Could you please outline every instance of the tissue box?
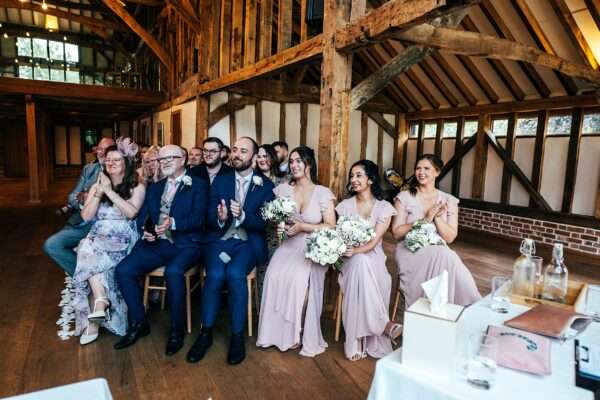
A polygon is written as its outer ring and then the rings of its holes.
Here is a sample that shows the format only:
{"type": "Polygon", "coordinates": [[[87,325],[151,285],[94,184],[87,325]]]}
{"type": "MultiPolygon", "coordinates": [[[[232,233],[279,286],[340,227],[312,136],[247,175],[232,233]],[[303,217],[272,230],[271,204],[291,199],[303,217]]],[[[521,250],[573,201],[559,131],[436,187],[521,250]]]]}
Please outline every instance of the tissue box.
{"type": "Polygon", "coordinates": [[[455,366],[454,361],[459,319],[465,307],[452,304],[445,304],[439,312],[434,314],[430,311],[429,302],[426,298],[420,298],[405,312],[404,321],[402,356],[402,363],[409,367],[423,370],[436,375],[452,377],[455,366]]]}

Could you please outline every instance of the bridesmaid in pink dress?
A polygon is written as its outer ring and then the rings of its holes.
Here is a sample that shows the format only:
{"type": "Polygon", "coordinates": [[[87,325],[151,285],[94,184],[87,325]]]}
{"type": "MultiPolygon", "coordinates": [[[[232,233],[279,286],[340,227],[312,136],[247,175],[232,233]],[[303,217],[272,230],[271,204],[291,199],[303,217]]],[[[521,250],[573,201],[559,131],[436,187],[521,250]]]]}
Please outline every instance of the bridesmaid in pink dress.
{"type": "Polygon", "coordinates": [[[312,357],[325,351],[327,344],[322,335],[320,321],[323,305],[324,280],[327,268],[312,262],[305,257],[305,241],[307,234],[319,228],[335,226],[334,195],[328,188],[316,184],[316,164],[313,150],[302,146],[293,150],[289,156],[289,165],[292,182],[279,184],[274,190],[276,195],[293,199],[297,206],[298,213],[285,228],[286,238],[274,253],[267,268],[263,289],[258,332],[257,346],[264,347],[276,346],[282,351],[301,347],[300,355],[312,357]]]}
{"type": "Polygon", "coordinates": [[[362,160],[355,163],[350,169],[348,189],[352,196],[342,202],[335,208],[339,216],[359,216],[369,221],[375,230],[376,237],[363,246],[348,249],[345,254],[344,264],[338,278],[343,295],[342,316],[346,338],[344,348],[346,357],[352,361],[360,360],[368,355],[375,358],[381,358],[392,351],[391,339],[395,339],[402,332],[402,326],[389,320],[389,305],[391,289],[391,278],[386,266],[386,257],[382,244],[383,236],[390,226],[392,216],[397,214],[393,206],[383,199],[377,165],[370,160],[362,160]]]}
{"type": "Polygon", "coordinates": [[[448,291],[449,303],[461,305],[470,305],[481,298],[471,273],[462,262],[459,256],[447,246],[433,245],[421,249],[414,253],[407,249],[403,240],[417,220],[424,219],[435,224],[438,233],[449,245],[456,239],[458,228],[458,199],[437,189],[434,184],[443,167],[443,161],[438,157],[431,154],[424,154],[416,161],[415,174],[410,180],[410,189],[399,193],[395,199],[395,206],[397,213],[393,222],[392,231],[395,239],[399,240],[395,253],[400,279],[400,287],[404,294],[406,309],[419,298],[425,296],[420,284],[441,274],[444,270],[448,270],[449,286],[448,291]]]}

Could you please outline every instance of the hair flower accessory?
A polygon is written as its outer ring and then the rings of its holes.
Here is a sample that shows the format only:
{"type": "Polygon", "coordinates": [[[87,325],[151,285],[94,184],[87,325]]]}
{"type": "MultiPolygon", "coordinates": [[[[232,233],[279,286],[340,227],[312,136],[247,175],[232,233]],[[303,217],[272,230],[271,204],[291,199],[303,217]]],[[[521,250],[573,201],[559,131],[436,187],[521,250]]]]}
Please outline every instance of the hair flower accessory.
{"type": "Polygon", "coordinates": [[[252,177],[252,181],[255,186],[263,186],[263,179],[259,176],[255,175],[252,177]]]}
{"type": "Polygon", "coordinates": [[[184,186],[191,186],[192,184],[192,178],[188,175],[184,175],[182,178],[182,182],[184,186]]]}
{"type": "Polygon", "coordinates": [[[125,157],[131,160],[134,159],[138,151],[138,145],[131,141],[130,137],[120,137],[116,139],[116,145],[120,153],[125,157]]]}

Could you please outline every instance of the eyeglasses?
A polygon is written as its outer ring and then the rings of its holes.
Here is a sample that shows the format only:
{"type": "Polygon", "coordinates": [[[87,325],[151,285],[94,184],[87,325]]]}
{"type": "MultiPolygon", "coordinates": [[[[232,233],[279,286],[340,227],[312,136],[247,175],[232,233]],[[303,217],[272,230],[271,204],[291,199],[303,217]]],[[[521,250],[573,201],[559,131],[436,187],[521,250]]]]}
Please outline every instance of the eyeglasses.
{"type": "Polygon", "coordinates": [[[159,161],[156,159],[150,159],[148,160],[144,160],[143,163],[146,164],[155,163],[159,161]]]}
{"type": "Polygon", "coordinates": [[[212,149],[212,150],[203,149],[202,151],[204,155],[215,155],[219,153],[221,151],[219,150],[212,149]]]}
{"type": "Polygon", "coordinates": [[[105,163],[118,163],[124,160],[122,159],[124,158],[106,158],[105,161],[105,163]]]}
{"type": "Polygon", "coordinates": [[[158,158],[157,159],[159,162],[164,164],[169,163],[176,159],[180,159],[184,157],[181,156],[168,156],[164,157],[158,158]]]}

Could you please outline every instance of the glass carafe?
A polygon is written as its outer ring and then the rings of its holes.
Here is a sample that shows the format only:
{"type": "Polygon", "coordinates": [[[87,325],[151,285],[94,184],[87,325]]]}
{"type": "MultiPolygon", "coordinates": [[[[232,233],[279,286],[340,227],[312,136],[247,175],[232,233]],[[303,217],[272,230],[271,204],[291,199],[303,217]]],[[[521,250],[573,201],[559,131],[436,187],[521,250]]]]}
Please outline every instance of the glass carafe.
{"type": "Polygon", "coordinates": [[[562,243],[555,243],[553,249],[552,260],[545,269],[542,299],[564,303],[566,302],[568,283],[568,271],[566,266],[564,263],[564,252],[562,243]]]}
{"type": "Polygon", "coordinates": [[[520,251],[521,255],[517,258],[513,266],[512,293],[517,295],[529,297],[534,297],[536,274],[536,267],[531,258],[535,253],[535,243],[532,239],[526,238],[521,242],[520,251]]]}

